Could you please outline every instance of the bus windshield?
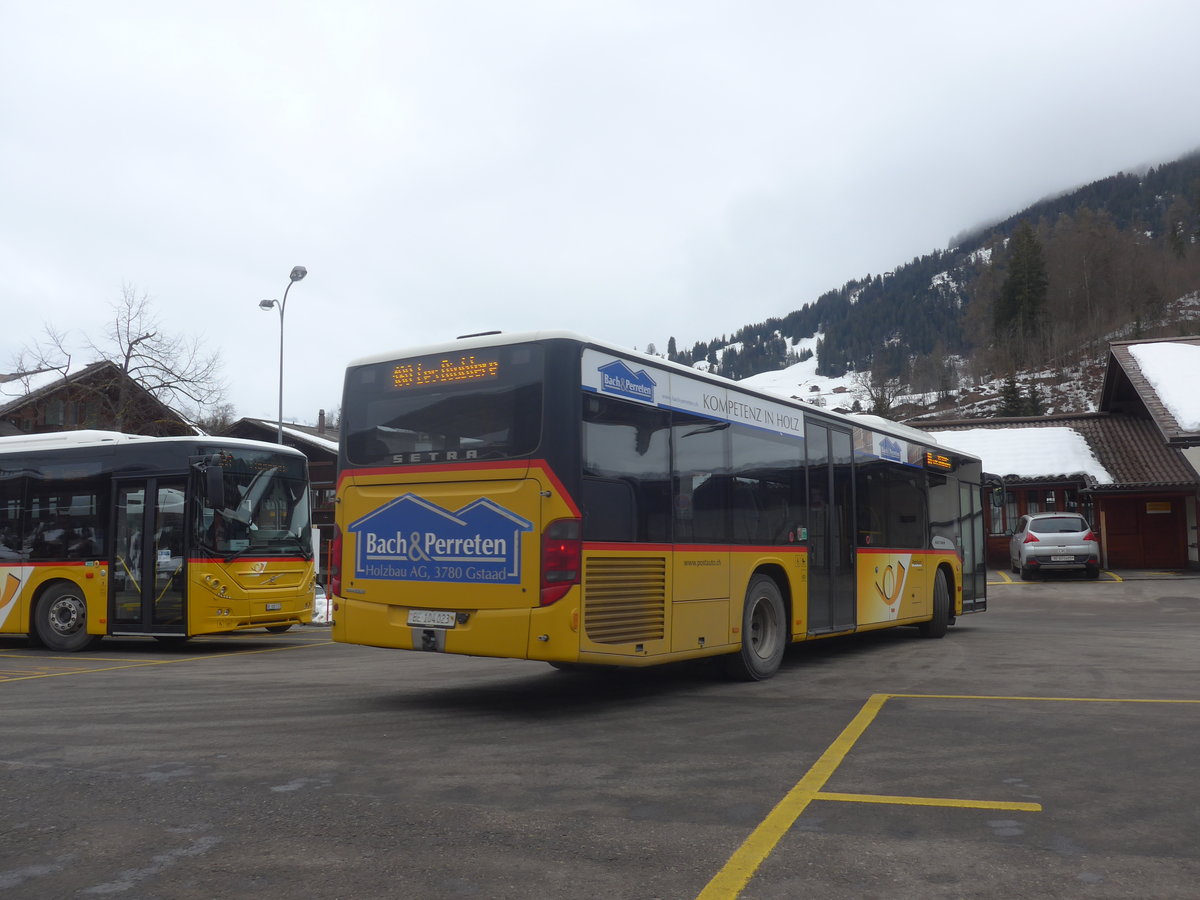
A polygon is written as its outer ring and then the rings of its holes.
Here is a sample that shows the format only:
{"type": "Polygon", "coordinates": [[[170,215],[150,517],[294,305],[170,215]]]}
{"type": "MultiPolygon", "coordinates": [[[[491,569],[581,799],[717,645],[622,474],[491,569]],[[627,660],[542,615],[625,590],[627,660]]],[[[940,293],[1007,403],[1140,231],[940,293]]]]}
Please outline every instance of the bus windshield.
{"type": "Polygon", "coordinates": [[[346,422],[346,454],[353,464],[365,466],[520,457],[535,451],[540,441],[544,368],[542,348],[525,344],[388,361],[349,369],[343,414],[346,422]]]}
{"type": "Polygon", "coordinates": [[[267,451],[237,448],[223,448],[213,452],[223,470],[222,496],[210,497],[201,489],[196,532],[200,544],[215,553],[225,555],[227,561],[246,554],[261,556],[301,555],[310,559],[312,555],[310,509],[305,461],[267,451]]]}

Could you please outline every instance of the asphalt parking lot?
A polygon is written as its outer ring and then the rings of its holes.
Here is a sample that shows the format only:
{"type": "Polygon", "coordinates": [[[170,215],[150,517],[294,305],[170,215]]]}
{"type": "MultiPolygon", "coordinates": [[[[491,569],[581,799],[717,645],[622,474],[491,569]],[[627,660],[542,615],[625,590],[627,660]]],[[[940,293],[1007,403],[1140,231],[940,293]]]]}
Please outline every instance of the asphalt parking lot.
{"type": "Polygon", "coordinates": [[[331,644],[326,628],[220,636],[172,649],[149,641],[104,641],[96,652],[60,656],[0,638],[0,805],[0,891],[7,897],[338,897],[655,898],[1196,897],[1200,873],[1200,791],[1193,764],[1200,739],[1200,580],[1189,573],[1108,573],[1093,582],[1057,578],[1025,583],[996,572],[989,580],[989,613],[963,618],[943,641],[922,640],[909,628],[795,645],[774,680],[752,685],[729,683],[704,664],[604,674],[565,674],[535,663],[403,653],[331,644]]]}

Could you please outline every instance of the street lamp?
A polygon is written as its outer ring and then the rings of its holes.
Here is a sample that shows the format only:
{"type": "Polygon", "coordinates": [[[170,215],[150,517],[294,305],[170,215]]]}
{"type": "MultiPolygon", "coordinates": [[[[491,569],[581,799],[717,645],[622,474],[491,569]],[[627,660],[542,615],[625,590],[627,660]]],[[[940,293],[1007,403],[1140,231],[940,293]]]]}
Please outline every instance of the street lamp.
{"type": "Polygon", "coordinates": [[[283,370],[284,348],[284,317],[288,292],[293,284],[303,279],[307,274],[307,269],[302,266],[296,266],[291,270],[289,283],[285,289],[282,300],[266,299],[260,301],[259,306],[263,311],[278,307],[280,322],[279,379],[279,398],[277,428],[277,443],[283,444],[282,418],[283,396],[283,370]]]}

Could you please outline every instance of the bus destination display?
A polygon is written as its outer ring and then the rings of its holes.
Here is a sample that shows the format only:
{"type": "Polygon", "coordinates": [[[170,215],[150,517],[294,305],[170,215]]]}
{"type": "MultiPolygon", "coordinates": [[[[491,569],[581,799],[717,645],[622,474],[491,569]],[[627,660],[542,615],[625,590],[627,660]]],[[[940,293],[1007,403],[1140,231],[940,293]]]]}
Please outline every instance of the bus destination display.
{"type": "Polygon", "coordinates": [[[955,467],[952,458],[946,455],[925,451],[925,462],[926,468],[935,470],[948,471],[953,471],[955,467]]]}
{"type": "Polygon", "coordinates": [[[434,385],[457,384],[494,380],[499,374],[500,362],[494,358],[481,360],[472,355],[460,357],[456,360],[449,358],[432,358],[401,363],[394,367],[392,373],[392,385],[395,389],[404,390],[434,385]]]}

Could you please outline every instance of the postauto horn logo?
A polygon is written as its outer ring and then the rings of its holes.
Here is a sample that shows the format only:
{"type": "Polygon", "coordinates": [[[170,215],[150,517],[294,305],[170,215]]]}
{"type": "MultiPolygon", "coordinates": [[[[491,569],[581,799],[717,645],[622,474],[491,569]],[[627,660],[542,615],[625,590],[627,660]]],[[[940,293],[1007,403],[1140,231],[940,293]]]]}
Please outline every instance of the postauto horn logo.
{"type": "Polygon", "coordinates": [[[449,511],[409,492],[348,525],[348,531],[356,536],[355,577],[402,581],[506,584],[518,584],[520,577],[521,534],[534,530],[531,522],[486,498],[479,499],[457,510],[449,511]]]}
{"type": "Polygon", "coordinates": [[[598,367],[602,391],[645,402],[654,403],[656,381],[643,369],[635,372],[623,361],[617,360],[598,367]]]}

